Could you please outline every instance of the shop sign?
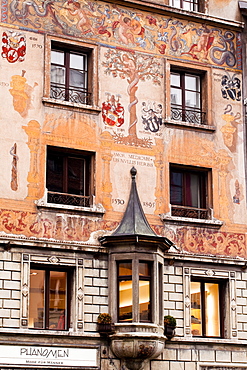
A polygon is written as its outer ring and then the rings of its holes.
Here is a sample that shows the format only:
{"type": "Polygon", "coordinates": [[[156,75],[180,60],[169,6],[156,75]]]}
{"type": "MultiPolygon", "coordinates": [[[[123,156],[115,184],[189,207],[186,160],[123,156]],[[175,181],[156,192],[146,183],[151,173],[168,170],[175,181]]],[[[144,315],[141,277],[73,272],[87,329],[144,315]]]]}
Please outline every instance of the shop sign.
{"type": "Polygon", "coordinates": [[[61,347],[51,346],[47,347],[39,346],[18,346],[20,345],[15,346],[1,345],[0,348],[0,364],[9,365],[24,365],[32,367],[36,366],[45,367],[43,366],[52,367],[97,367],[97,349],[93,348],[79,348],[61,347]]]}

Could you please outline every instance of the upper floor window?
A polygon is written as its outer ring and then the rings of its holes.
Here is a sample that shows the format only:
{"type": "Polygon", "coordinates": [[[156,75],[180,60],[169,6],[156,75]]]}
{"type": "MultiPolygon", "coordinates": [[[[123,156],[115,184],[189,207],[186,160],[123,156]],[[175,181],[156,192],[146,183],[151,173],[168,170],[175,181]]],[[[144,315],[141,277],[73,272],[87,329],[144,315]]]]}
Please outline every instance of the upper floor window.
{"type": "Polygon", "coordinates": [[[70,272],[66,270],[51,268],[39,268],[35,267],[30,269],[30,294],[29,317],[29,328],[60,330],[68,330],[69,325],[70,307],[70,293],[71,289],[70,287],[71,279],[70,272]]]}
{"type": "Polygon", "coordinates": [[[209,209],[209,183],[211,179],[210,172],[208,169],[170,165],[170,194],[171,212],[173,216],[189,217],[192,218],[206,219],[210,218],[209,209]]]}
{"type": "Polygon", "coordinates": [[[123,322],[125,321],[130,322],[134,321],[137,322],[151,322],[151,274],[151,263],[134,260],[133,261],[129,260],[118,263],[118,311],[118,321],[123,322]],[[137,266],[132,265],[137,263],[137,266]]]}
{"type": "Polygon", "coordinates": [[[92,206],[93,183],[92,178],[93,156],[92,152],[82,152],[78,150],[71,150],[64,148],[48,147],[47,152],[46,186],[48,191],[48,203],[54,203],[68,205],[88,207],[92,206]]]}
{"type": "Polygon", "coordinates": [[[200,1],[198,0],[170,0],[170,5],[174,7],[190,11],[201,11],[200,6],[200,1]]]}
{"type": "Polygon", "coordinates": [[[182,121],[191,123],[196,124],[206,124],[206,113],[202,111],[202,77],[203,76],[183,71],[175,70],[170,73],[170,77],[171,109],[171,119],[177,121],[182,121]]]}
{"type": "Polygon", "coordinates": [[[92,102],[90,88],[91,82],[89,65],[90,63],[90,52],[86,49],[69,49],[68,46],[52,43],[51,56],[51,65],[50,88],[50,97],[55,99],[77,103],[90,105],[92,102]]]}
{"type": "Polygon", "coordinates": [[[215,282],[210,280],[206,281],[194,280],[196,281],[191,281],[191,285],[190,289],[191,293],[191,332],[193,336],[212,337],[223,337],[223,323],[224,297],[223,291],[224,287],[224,283],[215,282]]]}

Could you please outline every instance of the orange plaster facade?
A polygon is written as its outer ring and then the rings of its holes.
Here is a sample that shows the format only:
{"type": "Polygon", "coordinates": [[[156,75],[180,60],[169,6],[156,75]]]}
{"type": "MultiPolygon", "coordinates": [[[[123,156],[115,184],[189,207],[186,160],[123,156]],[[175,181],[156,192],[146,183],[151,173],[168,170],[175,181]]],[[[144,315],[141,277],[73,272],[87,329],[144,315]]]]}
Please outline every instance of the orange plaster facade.
{"type": "MultiPolygon", "coordinates": [[[[147,8],[142,7],[134,28],[134,16],[128,29],[122,22],[121,15],[128,11],[103,2],[93,10],[88,10],[89,3],[84,2],[80,8],[87,16],[87,23],[80,25],[80,15],[67,10],[64,3],[60,10],[54,3],[54,9],[67,25],[65,36],[50,12],[45,16],[29,13],[29,28],[23,29],[22,20],[10,5],[8,11],[8,22],[1,22],[1,32],[13,37],[13,28],[26,40],[26,52],[24,60],[14,62],[2,56],[3,72],[1,84],[1,98],[6,97],[6,117],[1,118],[1,137],[4,159],[2,166],[3,178],[0,203],[0,237],[62,243],[70,242],[81,246],[90,243],[95,232],[97,236],[115,230],[125,209],[130,187],[129,171],[133,165],[138,169],[137,184],[144,211],[151,225],[158,234],[168,236],[183,252],[246,258],[246,242],[247,224],[245,188],[243,119],[241,99],[223,95],[221,79],[226,75],[233,79],[236,75],[241,83],[242,75],[238,42],[241,29],[235,18],[227,27],[216,20],[214,27],[205,19],[203,25],[197,20],[182,22],[175,18],[170,22],[166,8],[162,17],[159,11],[150,15],[147,8]],[[46,179],[46,152],[47,145],[95,152],[94,179],[95,205],[105,210],[97,213],[60,208],[52,209],[39,202],[45,197],[46,179]],[[93,79],[93,106],[61,103],[50,98],[50,48],[52,40],[73,44],[77,47],[90,48],[93,55],[92,69],[93,79]],[[169,163],[212,169],[210,195],[214,219],[222,223],[201,224],[180,220],[167,220],[160,215],[170,215],[169,163]],[[171,121],[170,96],[170,68],[192,69],[205,75],[203,106],[207,113],[208,125],[199,127],[171,121]],[[18,188],[11,188],[11,158],[9,151],[13,145],[12,141],[16,142],[18,188]],[[103,116],[103,105],[118,102],[124,113],[122,118],[114,111],[118,124],[112,123],[107,115],[103,116]],[[143,106],[157,111],[158,127],[144,128],[143,106]],[[36,33],[35,19],[39,19],[40,32],[36,33]],[[100,14],[100,8],[110,10],[106,15],[100,14]],[[237,190],[238,202],[232,202],[237,190]],[[11,10],[14,21],[10,24],[11,10]],[[227,47],[223,52],[222,43],[227,47]],[[33,70],[33,61],[37,61],[33,70]],[[51,31],[46,31],[48,24],[51,31]]],[[[219,8],[230,1],[216,1],[219,8]]],[[[18,10],[25,5],[20,1],[18,10]]],[[[97,246],[97,238],[92,243],[97,246]]]]}

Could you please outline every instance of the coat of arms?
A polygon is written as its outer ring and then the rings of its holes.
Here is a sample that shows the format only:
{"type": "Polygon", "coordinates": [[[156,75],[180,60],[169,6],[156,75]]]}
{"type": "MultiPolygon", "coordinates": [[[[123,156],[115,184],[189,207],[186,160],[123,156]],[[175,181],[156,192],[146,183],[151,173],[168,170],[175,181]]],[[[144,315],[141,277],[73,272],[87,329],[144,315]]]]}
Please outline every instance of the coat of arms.
{"type": "Polygon", "coordinates": [[[10,30],[8,35],[6,32],[3,32],[2,37],[2,52],[1,54],[3,58],[6,58],[9,63],[13,63],[17,61],[21,61],[20,62],[24,61],[24,57],[26,53],[26,43],[25,36],[19,33],[10,30]]]}
{"type": "Polygon", "coordinates": [[[144,125],[144,129],[147,131],[155,132],[159,131],[160,127],[162,123],[162,106],[161,104],[157,104],[157,106],[155,102],[151,103],[149,101],[147,105],[145,101],[142,104],[142,121],[144,125]]]}
{"type": "Polygon", "coordinates": [[[107,101],[102,103],[102,115],[103,121],[106,125],[110,126],[114,126],[121,127],[124,122],[124,107],[120,104],[119,99],[120,101],[120,95],[112,95],[108,93],[107,94],[107,101]]]}

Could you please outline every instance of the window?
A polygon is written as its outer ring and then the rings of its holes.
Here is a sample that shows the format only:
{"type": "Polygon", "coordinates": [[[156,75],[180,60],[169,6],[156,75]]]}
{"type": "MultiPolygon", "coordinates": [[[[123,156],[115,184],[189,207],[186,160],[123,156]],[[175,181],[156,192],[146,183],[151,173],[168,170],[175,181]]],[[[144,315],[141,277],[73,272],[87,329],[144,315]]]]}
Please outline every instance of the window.
{"type": "Polygon", "coordinates": [[[223,337],[223,313],[224,293],[223,295],[224,283],[222,282],[206,281],[194,280],[196,281],[191,281],[191,285],[190,289],[191,293],[191,332],[193,336],[214,337],[223,337]]]}
{"type": "Polygon", "coordinates": [[[151,262],[133,261],[124,261],[118,263],[118,305],[119,309],[118,316],[118,321],[123,322],[125,321],[130,322],[134,321],[143,322],[151,322],[151,262]],[[135,262],[137,262],[137,266],[133,266],[135,262]],[[137,304],[133,303],[137,300],[137,304]]]}
{"type": "Polygon", "coordinates": [[[200,0],[170,0],[170,5],[174,7],[190,11],[202,11],[200,4],[200,0]]]}
{"type": "Polygon", "coordinates": [[[77,206],[90,207],[92,204],[92,182],[91,178],[92,174],[93,158],[93,154],[90,152],[83,152],[79,151],[53,147],[48,147],[47,152],[46,186],[48,191],[48,203],[53,203],[77,206]]]}
{"type": "Polygon", "coordinates": [[[50,88],[50,97],[55,99],[77,103],[90,105],[92,102],[90,90],[91,89],[90,82],[91,82],[89,65],[90,63],[90,54],[88,50],[79,48],[71,49],[67,46],[56,43],[52,43],[51,56],[51,65],[50,88]]]}
{"type": "Polygon", "coordinates": [[[189,217],[191,218],[208,219],[210,215],[209,212],[209,187],[208,183],[211,178],[210,170],[202,168],[188,167],[172,165],[170,167],[170,195],[171,211],[173,216],[189,217]]]}
{"type": "Polygon", "coordinates": [[[170,75],[171,107],[171,119],[177,121],[182,121],[191,123],[196,124],[206,124],[206,113],[202,111],[202,98],[201,94],[202,88],[202,77],[203,76],[183,71],[173,70],[170,75]]]}
{"type": "Polygon", "coordinates": [[[69,325],[70,307],[70,296],[69,292],[71,291],[70,283],[71,279],[69,271],[57,269],[45,269],[34,267],[30,269],[30,294],[29,317],[29,327],[34,328],[41,329],[64,330],[68,330],[69,325]]]}

